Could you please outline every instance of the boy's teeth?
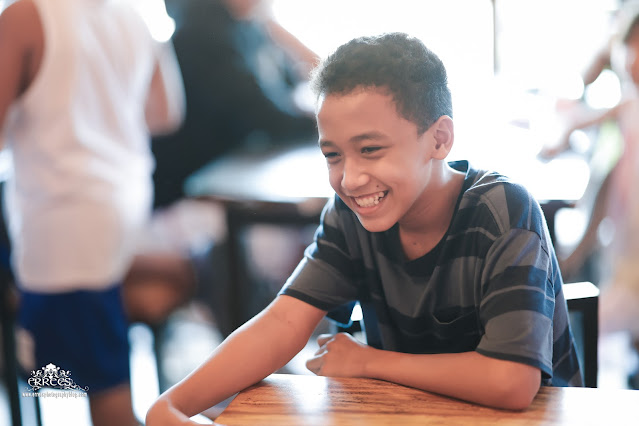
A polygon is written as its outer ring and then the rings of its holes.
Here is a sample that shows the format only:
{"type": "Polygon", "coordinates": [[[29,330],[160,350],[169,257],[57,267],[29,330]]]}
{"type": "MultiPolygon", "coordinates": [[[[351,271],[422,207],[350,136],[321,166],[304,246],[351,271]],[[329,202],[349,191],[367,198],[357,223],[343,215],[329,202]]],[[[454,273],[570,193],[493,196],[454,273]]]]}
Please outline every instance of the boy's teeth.
{"type": "Polygon", "coordinates": [[[383,191],[380,191],[380,192],[371,196],[366,197],[362,198],[355,198],[356,203],[361,207],[371,207],[375,205],[379,204],[379,202],[384,196],[385,195],[383,191]]]}

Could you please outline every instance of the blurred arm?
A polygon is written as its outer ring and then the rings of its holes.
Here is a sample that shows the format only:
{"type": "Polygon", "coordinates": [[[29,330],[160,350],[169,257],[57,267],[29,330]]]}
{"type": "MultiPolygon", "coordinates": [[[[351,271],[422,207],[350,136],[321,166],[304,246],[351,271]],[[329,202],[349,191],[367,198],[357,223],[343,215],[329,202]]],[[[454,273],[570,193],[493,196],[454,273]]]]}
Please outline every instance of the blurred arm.
{"type": "Polygon", "coordinates": [[[177,129],[184,119],[186,111],[184,89],[179,65],[171,42],[165,42],[160,47],[157,60],[147,100],[145,114],[150,133],[154,135],[169,133],[177,129]]]}
{"type": "Polygon", "coordinates": [[[290,57],[298,63],[304,78],[308,78],[310,71],[319,63],[320,59],[319,55],[317,54],[272,18],[267,18],[266,25],[270,36],[274,42],[284,49],[290,57]]]}
{"type": "Polygon", "coordinates": [[[598,230],[601,223],[607,215],[608,199],[611,189],[612,172],[609,172],[597,192],[584,234],[572,252],[564,259],[559,259],[560,267],[564,280],[572,278],[584,264],[589,255],[597,248],[598,242],[598,230]]]}
{"type": "Polygon", "coordinates": [[[16,99],[26,91],[34,77],[41,61],[44,42],[41,25],[38,13],[33,3],[29,0],[22,0],[14,3],[5,9],[0,16],[0,62],[2,66],[0,73],[0,129],[2,129],[10,106],[16,99]]]}
{"type": "Polygon", "coordinates": [[[598,50],[592,60],[583,72],[582,79],[585,87],[591,84],[599,77],[603,70],[611,66],[611,46],[612,42],[611,40],[598,50]]]}
{"type": "Polygon", "coordinates": [[[587,110],[583,112],[567,126],[561,134],[558,142],[552,146],[544,149],[539,153],[540,157],[549,159],[554,157],[564,151],[568,150],[570,147],[570,135],[575,131],[579,129],[584,129],[593,126],[602,124],[605,120],[613,119],[617,117],[621,109],[625,107],[627,101],[622,101],[621,103],[609,109],[601,110],[587,110]]]}

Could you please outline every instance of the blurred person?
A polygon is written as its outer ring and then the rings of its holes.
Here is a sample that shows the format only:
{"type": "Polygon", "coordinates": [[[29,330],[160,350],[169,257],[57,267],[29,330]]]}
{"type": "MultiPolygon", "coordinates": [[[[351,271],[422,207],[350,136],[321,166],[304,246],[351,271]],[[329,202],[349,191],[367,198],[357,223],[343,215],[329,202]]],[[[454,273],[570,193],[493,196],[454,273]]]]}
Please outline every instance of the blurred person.
{"type": "Polygon", "coordinates": [[[232,151],[252,149],[264,150],[290,143],[315,140],[316,132],[311,109],[304,110],[295,100],[295,89],[308,80],[308,73],[319,59],[316,55],[276,22],[270,15],[267,0],[165,0],[168,14],[175,20],[176,26],[173,41],[183,77],[186,92],[187,114],[184,123],[176,133],[154,139],[152,148],[157,162],[154,176],[156,208],[166,207],[184,197],[183,187],[185,179],[196,170],[219,156],[232,151]]]}
{"type": "Polygon", "coordinates": [[[171,45],[154,42],[144,21],[126,0],[16,0],[0,14],[0,123],[3,141],[12,159],[13,171],[6,188],[6,214],[12,249],[12,266],[20,292],[19,317],[23,368],[33,373],[46,367],[51,374],[56,368],[69,372],[73,381],[88,394],[93,425],[137,425],[131,402],[127,311],[121,296],[121,283],[130,265],[140,232],[151,213],[153,160],[149,144],[149,133],[166,133],[176,128],[184,116],[184,96],[179,69],[171,45]]]}
{"type": "MultiPolygon", "coordinates": [[[[159,324],[193,292],[218,294],[224,287],[222,274],[214,271],[216,289],[204,288],[197,283],[208,279],[213,268],[223,267],[218,254],[224,247],[226,228],[224,209],[209,200],[187,199],[184,189],[186,179],[201,167],[225,154],[239,151],[260,153],[283,146],[306,142],[311,143],[317,138],[312,108],[297,100],[308,80],[308,74],[319,60],[318,56],[272,18],[268,0],[165,0],[167,13],[174,19],[176,26],[172,39],[180,66],[185,88],[187,112],[184,122],[176,132],[153,138],[152,148],[156,162],[154,174],[154,215],[129,275],[127,288],[148,320],[159,324]]],[[[278,271],[293,269],[298,253],[290,254],[291,248],[301,250],[297,231],[286,227],[262,225],[250,228],[248,239],[250,248],[258,258],[268,255],[270,264],[256,272],[261,280],[280,283],[285,277],[278,271]],[[262,241],[268,241],[269,246],[264,251],[262,241]],[[272,250],[274,243],[282,250],[272,250]]],[[[215,295],[205,295],[204,300],[216,299],[215,295]]]]}
{"type": "MultiPolygon", "coordinates": [[[[624,69],[617,72],[622,78],[623,97],[618,104],[608,109],[583,112],[575,116],[557,145],[542,152],[542,156],[551,157],[569,148],[571,134],[578,129],[586,129],[613,121],[620,131],[622,147],[609,174],[604,179],[596,199],[583,237],[571,252],[559,260],[562,271],[567,276],[577,273],[591,253],[600,248],[599,231],[603,223],[609,228],[610,242],[601,256],[609,271],[602,275],[600,305],[600,327],[602,332],[630,331],[635,347],[639,348],[639,268],[637,262],[639,255],[639,200],[635,194],[639,179],[639,10],[636,6],[627,10],[621,21],[618,40],[624,69]]],[[[631,377],[632,387],[639,388],[636,375],[631,377]]]]}

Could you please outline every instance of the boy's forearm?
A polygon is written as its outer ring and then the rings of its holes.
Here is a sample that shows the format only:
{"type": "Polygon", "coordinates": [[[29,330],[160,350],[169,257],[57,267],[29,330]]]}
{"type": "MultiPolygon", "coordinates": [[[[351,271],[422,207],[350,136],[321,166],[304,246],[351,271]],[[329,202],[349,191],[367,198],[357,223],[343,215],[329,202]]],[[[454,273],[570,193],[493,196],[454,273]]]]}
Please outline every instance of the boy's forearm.
{"type": "Polygon", "coordinates": [[[273,329],[269,327],[263,327],[258,317],[233,333],[215,350],[207,361],[184,380],[167,392],[167,397],[175,408],[189,416],[197,414],[260,380],[279,368],[300,350],[297,345],[289,344],[283,347],[279,344],[273,345],[271,338],[273,334],[273,329]]]}
{"type": "Polygon", "coordinates": [[[541,381],[540,370],[523,364],[486,357],[476,352],[469,352],[453,354],[432,354],[425,355],[407,354],[374,349],[366,365],[367,376],[397,383],[493,407],[519,410],[527,407],[538,391],[541,381]]]}
{"type": "Polygon", "coordinates": [[[188,417],[198,414],[234,394],[259,381],[284,365],[303,348],[318,321],[323,315],[319,310],[301,324],[295,324],[287,316],[278,314],[284,309],[289,309],[281,303],[279,307],[269,308],[245,324],[228,337],[211,355],[208,360],[186,378],[163,394],[155,405],[160,406],[167,404],[161,410],[176,410],[188,417]]]}

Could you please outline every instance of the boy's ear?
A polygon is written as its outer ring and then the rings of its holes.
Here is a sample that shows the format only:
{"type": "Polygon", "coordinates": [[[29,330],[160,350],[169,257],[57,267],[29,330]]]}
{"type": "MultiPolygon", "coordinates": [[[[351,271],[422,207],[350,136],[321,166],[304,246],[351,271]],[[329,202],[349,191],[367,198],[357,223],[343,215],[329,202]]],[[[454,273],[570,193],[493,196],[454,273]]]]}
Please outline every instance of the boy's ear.
{"type": "Polygon", "coordinates": [[[445,159],[450,152],[452,148],[454,140],[454,128],[452,119],[449,116],[443,115],[431,126],[432,133],[434,140],[434,148],[433,157],[441,160],[445,159]]]}

